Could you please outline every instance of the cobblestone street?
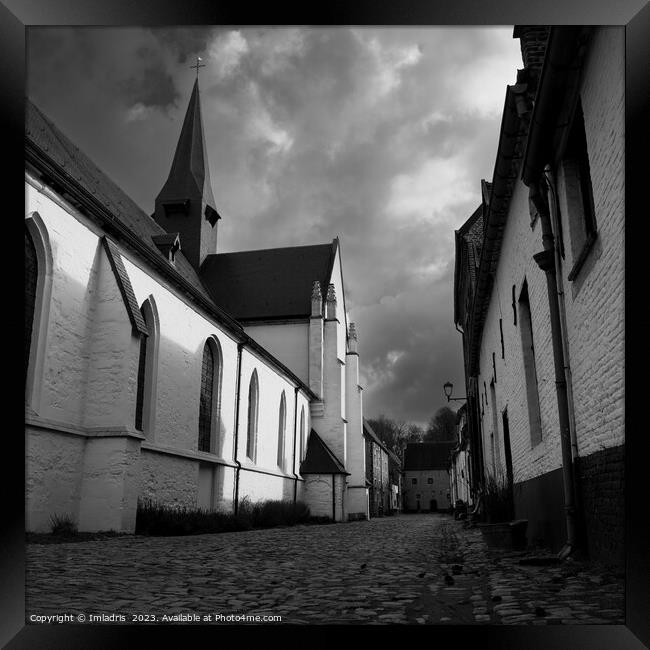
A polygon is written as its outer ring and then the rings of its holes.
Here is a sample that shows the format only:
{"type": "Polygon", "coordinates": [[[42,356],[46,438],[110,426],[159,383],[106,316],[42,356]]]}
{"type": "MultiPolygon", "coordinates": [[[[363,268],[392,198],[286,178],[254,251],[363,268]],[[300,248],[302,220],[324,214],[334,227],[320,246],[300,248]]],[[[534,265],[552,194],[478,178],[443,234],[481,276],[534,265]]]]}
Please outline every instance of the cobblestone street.
{"type": "Polygon", "coordinates": [[[26,616],[48,614],[123,614],[130,623],[132,614],[171,616],[183,613],[206,614],[280,614],[284,623],[534,624],[623,623],[624,580],[599,567],[576,561],[550,566],[518,565],[523,553],[488,550],[478,529],[469,529],[446,515],[421,514],[396,516],[344,524],[272,529],[185,537],[120,537],[108,540],[27,546],[26,616]]]}

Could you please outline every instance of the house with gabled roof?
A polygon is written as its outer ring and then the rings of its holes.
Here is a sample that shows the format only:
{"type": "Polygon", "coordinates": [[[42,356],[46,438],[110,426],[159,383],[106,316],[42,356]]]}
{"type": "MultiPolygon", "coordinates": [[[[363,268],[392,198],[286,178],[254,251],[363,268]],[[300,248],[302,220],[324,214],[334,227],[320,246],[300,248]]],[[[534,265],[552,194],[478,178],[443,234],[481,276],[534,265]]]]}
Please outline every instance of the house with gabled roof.
{"type": "Polygon", "coordinates": [[[492,182],[478,209],[456,233],[455,323],[462,335],[468,404],[467,416],[474,493],[479,497],[489,476],[509,484],[516,519],[528,519],[528,542],[547,546],[564,558],[577,551],[608,563],[624,563],[625,402],[624,381],[625,89],[625,32],[622,27],[517,25],[512,36],[520,40],[523,68],[516,72],[516,83],[507,86],[492,182]],[[477,261],[469,256],[478,224],[476,213],[482,213],[482,244],[477,261]]]}
{"type": "Polygon", "coordinates": [[[25,222],[26,306],[25,364],[26,368],[27,530],[47,531],[52,515],[69,515],[81,531],[112,530],[134,532],[138,500],[149,499],[164,504],[236,512],[242,499],[304,500],[316,514],[342,521],[366,516],[368,510],[357,333],[346,311],[339,238],[315,245],[230,253],[218,252],[218,225],[228,217],[220,214],[212,191],[197,78],[193,88],[168,177],[155,200],[153,214],[146,214],[29,100],[26,107],[26,211],[25,222]]]}
{"type": "Polygon", "coordinates": [[[434,512],[440,510],[447,510],[451,508],[450,475],[451,455],[456,443],[453,439],[452,441],[436,442],[408,443],[404,451],[403,474],[403,500],[404,510],[412,512],[434,512]]]}

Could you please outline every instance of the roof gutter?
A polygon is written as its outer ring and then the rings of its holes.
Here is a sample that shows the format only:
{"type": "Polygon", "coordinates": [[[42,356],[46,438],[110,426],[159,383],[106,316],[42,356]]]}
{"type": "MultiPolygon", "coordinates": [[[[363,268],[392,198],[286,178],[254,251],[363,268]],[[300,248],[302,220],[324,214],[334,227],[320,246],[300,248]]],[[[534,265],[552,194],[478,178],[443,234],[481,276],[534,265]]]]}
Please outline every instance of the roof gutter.
{"type": "Polygon", "coordinates": [[[479,356],[481,339],[495,272],[498,264],[501,242],[510,200],[518,177],[518,163],[521,157],[521,141],[526,133],[526,126],[517,109],[517,96],[526,91],[522,84],[507,87],[498,148],[494,171],[489,204],[486,213],[484,240],[477,276],[477,283],[471,309],[469,328],[469,375],[476,376],[479,371],[479,356]]]}
{"type": "Polygon", "coordinates": [[[569,123],[575,103],[573,100],[567,107],[565,100],[570,91],[576,92],[587,38],[590,32],[589,28],[577,26],[551,28],[547,45],[544,64],[542,69],[530,122],[529,134],[523,160],[521,178],[526,185],[536,182],[540,177],[546,164],[553,158],[553,152],[560,150],[559,142],[562,128],[569,123]]]}

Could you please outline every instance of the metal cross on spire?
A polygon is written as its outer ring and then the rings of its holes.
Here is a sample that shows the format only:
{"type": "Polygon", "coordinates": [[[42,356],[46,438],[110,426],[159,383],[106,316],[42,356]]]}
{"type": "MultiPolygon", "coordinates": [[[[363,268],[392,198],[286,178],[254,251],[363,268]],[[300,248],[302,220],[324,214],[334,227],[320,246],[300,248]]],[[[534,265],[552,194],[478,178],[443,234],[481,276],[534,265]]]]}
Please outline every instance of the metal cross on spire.
{"type": "Polygon", "coordinates": [[[196,69],[196,73],[197,77],[198,80],[199,68],[202,67],[206,67],[205,64],[201,64],[198,62],[202,61],[202,58],[201,57],[197,57],[197,61],[195,65],[190,66],[190,68],[196,69]]]}

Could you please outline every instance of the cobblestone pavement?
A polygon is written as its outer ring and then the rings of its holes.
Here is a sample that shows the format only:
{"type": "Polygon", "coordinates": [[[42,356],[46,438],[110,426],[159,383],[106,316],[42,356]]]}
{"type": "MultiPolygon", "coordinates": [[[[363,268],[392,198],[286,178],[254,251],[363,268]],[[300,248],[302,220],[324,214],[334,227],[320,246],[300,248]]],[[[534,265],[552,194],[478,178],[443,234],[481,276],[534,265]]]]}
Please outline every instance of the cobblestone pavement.
{"type": "Polygon", "coordinates": [[[164,614],[280,614],[284,623],[534,624],[616,624],[624,622],[624,579],[600,567],[572,560],[553,566],[519,566],[522,552],[487,550],[479,530],[466,527],[446,514],[403,515],[336,525],[308,526],[182,537],[119,537],[107,540],[48,545],[28,544],[27,553],[26,618],[33,614],[124,614],[130,623],[132,613],[155,615],[160,623],[164,614]]]}

